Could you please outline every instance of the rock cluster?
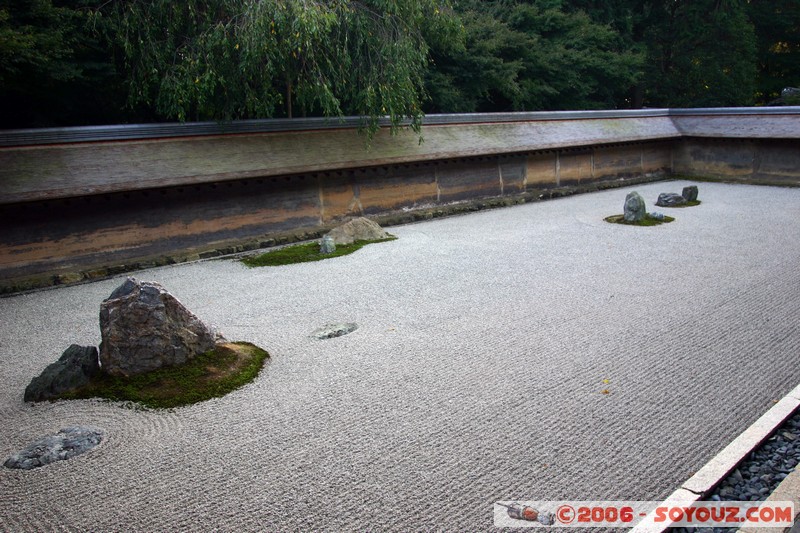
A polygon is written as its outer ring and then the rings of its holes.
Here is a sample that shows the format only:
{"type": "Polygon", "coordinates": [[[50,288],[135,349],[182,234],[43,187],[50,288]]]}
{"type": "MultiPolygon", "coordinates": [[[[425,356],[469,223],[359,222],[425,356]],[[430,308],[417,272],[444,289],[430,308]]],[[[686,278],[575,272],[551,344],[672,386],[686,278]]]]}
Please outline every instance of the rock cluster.
{"type": "Polygon", "coordinates": [[[680,195],[676,193],[660,193],[656,203],[657,206],[666,207],[674,207],[684,205],[688,202],[693,202],[697,200],[698,194],[698,186],[688,186],[683,188],[682,192],[680,195]]]}
{"type": "Polygon", "coordinates": [[[24,449],[13,454],[5,461],[4,466],[9,468],[29,470],[35,468],[61,460],[66,460],[86,452],[99,444],[103,437],[103,432],[96,428],[76,426],[62,429],[55,435],[44,437],[32,443],[24,449]]]}
{"type": "Polygon", "coordinates": [[[143,282],[130,277],[101,304],[100,315],[101,342],[99,356],[103,372],[113,375],[128,376],[147,372],[166,366],[182,364],[196,356],[213,349],[222,336],[201,321],[162,286],[154,282],[143,282]]]}
{"type": "Polygon", "coordinates": [[[24,401],[41,401],[55,399],[64,393],[87,384],[92,377],[98,374],[100,370],[98,356],[98,351],[96,347],[86,347],[73,344],[64,352],[57,362],[50,364],[38,377],[34,378],[26,388],[24,394],[24,401]]]}
{"type": "Polygon", "coordinates": [[[376,240],[385,239],[391,237],[378,224],[364,217],[359,217],[333,229],[326,236],[331,236],[336,245],[350,244],[356,241],[363,240],[376,240]]]}
{"type": "Polygon", "coordinates": [[[53,399],[89,383],[90,379],[102,371],[110,375],[129,376],[183,363],[214,348],[218,342],[224,342],[222,335],[201,321],[162,286],[154,282],[143,282],[130,277],[100,305],[101,349],[71,345],[56,362],[46,367],[42,374],[31,381],[24,393],[24,401],[39,401],[53,399]]]}

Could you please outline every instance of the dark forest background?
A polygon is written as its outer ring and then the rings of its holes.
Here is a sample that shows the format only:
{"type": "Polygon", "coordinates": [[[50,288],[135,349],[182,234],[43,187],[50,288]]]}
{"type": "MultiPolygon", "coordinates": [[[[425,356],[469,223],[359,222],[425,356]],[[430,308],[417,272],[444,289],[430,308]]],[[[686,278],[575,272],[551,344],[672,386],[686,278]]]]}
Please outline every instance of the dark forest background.
{"type": "Polygon", "coordinates": [[[129,0],[0,0],[0,125],[1,129],[184,120],[207,120],[353,114],[404,118],[436,113],[675,107],[741,106],[800,103],[780,98],[783,87],[800,86],[800,0],[516,0],[401,1],[189,0],[184,2],[129,0]]]}

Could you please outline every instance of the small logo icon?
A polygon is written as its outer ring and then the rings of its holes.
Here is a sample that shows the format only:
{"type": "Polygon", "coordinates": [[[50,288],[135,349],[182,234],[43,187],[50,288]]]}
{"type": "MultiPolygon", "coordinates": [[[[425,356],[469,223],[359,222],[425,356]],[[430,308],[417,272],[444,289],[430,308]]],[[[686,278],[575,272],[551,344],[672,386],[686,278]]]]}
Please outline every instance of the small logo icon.
{"type": "Polygon", "coordinates": [[[553,513],[541,512],[533,507],[514,502],[508,504],[497,502],[498,505],[506,508],[506,511],[509,517],[516,520],[521,520],[531,522],[537,522],[543,525],[553,525],[553,513]]]}
{"type": "Polygon", "coordinates": [[[525,506],[517,503],[513,503],[509,505],[502,503],[497,504],[506,508],[508,516],[514,519],[529,521],[537,521],[539,516],[539,511],[529,506],[525,506]]]}
{"type": "Polygon", "coordinates": [[[568,505],[561,505],[556,512],[556,516],[559,522],[563,524],[569,524],[573,522],[576,516],[575,510],[572,506],[568,505]]]}

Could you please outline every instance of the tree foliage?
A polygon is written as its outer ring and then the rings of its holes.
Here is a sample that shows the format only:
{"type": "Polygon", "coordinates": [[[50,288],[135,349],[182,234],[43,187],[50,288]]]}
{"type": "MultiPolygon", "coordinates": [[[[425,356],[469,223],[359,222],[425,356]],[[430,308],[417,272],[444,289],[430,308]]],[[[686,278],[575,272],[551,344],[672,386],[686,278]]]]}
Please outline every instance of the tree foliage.
{"type": "Polygon", "coordinates": [[[800,87],[800,3],[796,0],[749,0],[748,5],[748,12],[755,29],[757,40],[757,57],[756,100],[761,103],[768,103],[780,97],[782,89],[788,86],[800,87]]]}
{"type": "Polygon", "coordinates": [[[693,107],[751,105],[753,101],[756,74],[755,61],[755,36],[753,27],[746,14],[745,0],[664,0],[650,3],[647,10],[642,12],[641,21],[649,27],[643,35],[649,52],[646,70],[645,103],[652,106],[693,107]]]}
{"type": "Polygon", "coordinates": [[[16,127],[46,125],[65,125],[120,120],[119,106],[109,104],[121,93],[114,81],[115,75],[111,46],[100,38],[90,25],[91,0],[75,0],[56,6],[49,0],[0,0],[0,111],[3,121],[0,127],[16,127]]]}
{"type": "Polygon", "coordinates": [[[570,8],[585,10],[593,19],[609,23],[630,46],[641,46],[646,52],[646,59],[638,83],[631,87],[628,100],[632,107],[688,107],[750,105],[753,101],[756,53],[754,28],[748,14],[749,1],[743,0],[569,0],[570,8]]]}
{"type": "Polygon", "coordinates": [[[110,16],[117,20],[129,78],[131,103],[154,106],[161,115],[186,120],[256,118],[302,114],[333,116],[352,114],[367,117],[367,128],[374,131],[381,116],[388,115],[394,127],[409,118],[417,128],[420,123],[424,73],[428,62],[428,42],[458,37],[459,27],[446,1],[428,0],[187,0],[183,2],[156,0],[146,3],[136,0],[114,0],[110,16]]]}
{"type": "Polygon", "coordinates": [[[0,0],[0,128],[176,120],[220,120],[275,117],[361,115],[368,131],[374,132],[382,116],[389,116],[394,127],[408,121],[417,129],[423,113],[641,107],[730,106],[771,103],[785,87],[800,86],[800,1],[791,0],[180,0],[0,0]]]}
{"type": "Polygon", "coordinates": [[[555,0],[537,0],[528,2],[464,0],[456,6],[466,26],[467,38],[465,48],[435,55],[436,66],[428,77],[429,90],[435,96],[431,109],[446,112],[505,110],[522,110],[617,107],[626,89],[636,81],[644,57],[641,49],[627,47],[619,33],[608,25],[595,23],[584,11],[571,12],[564,10],[562,2],[555,0]]]}

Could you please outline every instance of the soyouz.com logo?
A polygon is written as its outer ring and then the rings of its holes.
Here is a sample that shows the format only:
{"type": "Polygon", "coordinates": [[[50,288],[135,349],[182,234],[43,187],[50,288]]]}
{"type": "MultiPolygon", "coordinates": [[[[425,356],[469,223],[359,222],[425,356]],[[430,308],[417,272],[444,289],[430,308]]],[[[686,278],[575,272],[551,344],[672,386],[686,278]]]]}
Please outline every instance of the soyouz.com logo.
{"type": "Polygon", "coordinates": [[[642,522],[667,527],[738,527],[746,526],[769,527],[791,527],[794,521],[794,505],[792,501],[770,502],[730,501],[712,502],[686,502],[622,501],[499,501],[494,504],[494,526],[500,527],[635,527],[642,522]]]}

